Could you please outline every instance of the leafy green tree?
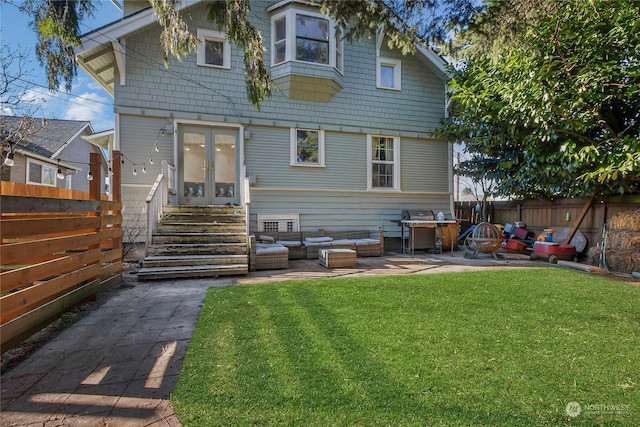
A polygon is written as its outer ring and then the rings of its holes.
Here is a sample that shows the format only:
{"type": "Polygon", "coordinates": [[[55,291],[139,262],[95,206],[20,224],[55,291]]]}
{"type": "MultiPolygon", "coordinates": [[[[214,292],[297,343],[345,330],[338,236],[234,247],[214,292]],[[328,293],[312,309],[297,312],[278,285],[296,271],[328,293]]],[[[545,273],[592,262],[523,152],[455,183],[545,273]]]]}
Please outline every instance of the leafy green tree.
{"type": "Polygon", "coordinates": [[[497,176],[501,194],[517,197],[585,196],[591,194],[613,194],[640,191],[640,5],[632,0],[595,0],[554,2],[551,16],[544,0],[536,13],[528,13],[529,24],[524,31],[514,33],[505,43],[474,54],[464,67],[455,72],[450,84],[453,103],[453,118],[444,125],[439,135],[453,141],[464,141],[468,151],[484,156],[497,176]]]}
{"type": "Polygon", "coordinates": [[[50,90],[58,90],[62,78],[65,83],[66,91],[71,91],[73,78],[78,74],[74,54],[74,48],[80,45],[79,28],[83,18],[93,15],[94,7],[92,0],[68,0],[64,1],[50,0],[26,0],[20,9],[33,18],[32,25],[38,38],[36,53],[39,62],[45,67],[50,90]]]}

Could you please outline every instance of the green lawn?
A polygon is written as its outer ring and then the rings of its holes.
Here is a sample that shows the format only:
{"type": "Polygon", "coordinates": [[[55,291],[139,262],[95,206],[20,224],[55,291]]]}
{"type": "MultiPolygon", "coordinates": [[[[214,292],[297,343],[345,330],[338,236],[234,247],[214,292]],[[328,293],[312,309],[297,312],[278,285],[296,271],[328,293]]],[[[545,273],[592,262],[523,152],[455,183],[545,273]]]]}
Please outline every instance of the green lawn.
{"type": "Polygon", "coordinates": [[[184,426],[453,426],[459,425],[532,426],[581,425],[640,426],[640,286],[560,268],[457,273],[295,281],[209,289],[172,401],[184,426]],[[568,416],[565,409],[570,402],[578,402],[582,411],[575,417],[568,416]]]}

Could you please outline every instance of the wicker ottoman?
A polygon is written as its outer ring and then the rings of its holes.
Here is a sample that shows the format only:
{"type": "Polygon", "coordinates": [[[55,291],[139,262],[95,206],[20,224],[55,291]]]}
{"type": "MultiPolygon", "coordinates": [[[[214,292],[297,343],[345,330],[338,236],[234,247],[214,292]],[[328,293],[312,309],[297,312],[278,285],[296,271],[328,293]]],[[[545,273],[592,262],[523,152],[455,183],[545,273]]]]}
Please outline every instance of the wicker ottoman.
{"type": "Polygon", "coordinates": [[[356,251],[349,249],[319,249],[319,263],[327,268],[334,268],[355,267],[357,264],[356,251]]]}

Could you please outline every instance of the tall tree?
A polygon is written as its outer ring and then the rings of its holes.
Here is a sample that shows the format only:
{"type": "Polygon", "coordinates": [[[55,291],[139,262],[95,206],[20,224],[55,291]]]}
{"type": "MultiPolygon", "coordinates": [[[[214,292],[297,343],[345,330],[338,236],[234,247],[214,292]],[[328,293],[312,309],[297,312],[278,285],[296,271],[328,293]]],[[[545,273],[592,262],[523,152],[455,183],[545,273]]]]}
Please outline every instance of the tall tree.
{"type": "Polygon", "coordinates": [[[539,9],[528,13],[528,27],[506,39],[505,43],[477,52],[455,75],[451,82],[454,105],[453,119],[444,125],[441,134],[451,140],[465,142],[468,150],[482,155],[491,160],[500,176],[499,184],[502,194],[521,197],[583,196],[590,194],[612,194],[640,191],[640,5],[634,0],[603,0],[555,2],[550,10],[547,2],[539,0],[539,9]]]}
{"type": "Polygon", "coordinates": [[[38,38],[36,49],[37,58],[46,70],[49,88],[56,91],[59,87],[61,80],[64,80],[66,90],[71,91],[73,79],[77,74],[74,49],[80,45],[80,24],[85,17],[91,16],[94,10],[94,6],[92,0],[26,0],[20,9],[33,18],[32,25],[38,38]]]}

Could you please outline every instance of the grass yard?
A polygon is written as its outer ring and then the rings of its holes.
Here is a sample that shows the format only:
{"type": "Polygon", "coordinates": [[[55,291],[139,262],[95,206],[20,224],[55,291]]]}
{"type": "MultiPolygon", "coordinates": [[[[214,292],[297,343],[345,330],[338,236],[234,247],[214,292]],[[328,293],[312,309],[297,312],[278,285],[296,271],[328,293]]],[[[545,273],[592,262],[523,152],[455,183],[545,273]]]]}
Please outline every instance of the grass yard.
{"type": "Polygon", "coordinates": [[[640,286],[561,268],[544,268],[474,272],[297,281],[209,289],[177,386],[171,399],[184,426],[475,426],[546,426],[567,425],[640,426],[640,286]]]}

